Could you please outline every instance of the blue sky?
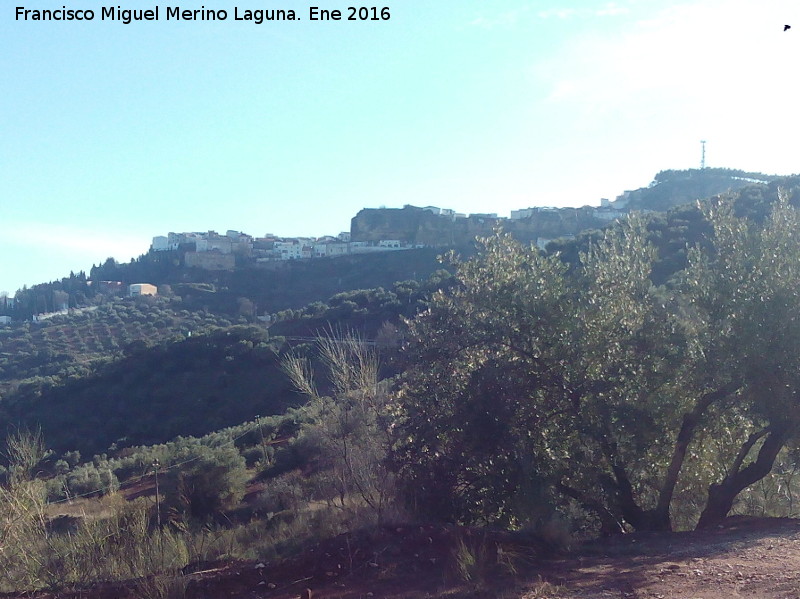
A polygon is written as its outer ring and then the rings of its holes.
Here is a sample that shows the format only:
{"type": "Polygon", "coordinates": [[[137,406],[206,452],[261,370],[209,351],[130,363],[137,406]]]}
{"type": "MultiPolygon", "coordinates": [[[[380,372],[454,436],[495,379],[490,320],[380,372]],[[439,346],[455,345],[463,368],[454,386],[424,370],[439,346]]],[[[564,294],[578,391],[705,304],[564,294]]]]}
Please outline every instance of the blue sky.
{"type": "MultiPolygon", "coordinates": [[[[389,22],[308,22],[308,1],[269,2],[268,7],[296,9],[303,21],[256,24],[232,21],[233,8],[265,8],[264,0],[215,0],[178,4],[184,8],[227,9],[232,16],[225,22],[166,22],[163,14],[169,3],[120,0],[122,8],[161,8],[162,21],[125,24],[99,20],[101,1],[19,1],[25,8],[93,8],[99,14],[94,22],[23,22],[14,20],[14,3],[0,7],[0,203],[0,292],[55,279],[112,257],[124,261],[147,251],[152,237],[172,231],[241,230],[253,235],[323,235],[349,229],[349,219],[363,207],[435,204],[462,212],[499,212],[536,205],[585,205],[647,184],[660,169],[698,167],[701,139],[706,139],[708,165],[784,174],[798,173],[800,87],[796,77],[800,40],[800,7],[787,0],[603,1],[452,0],[387,2],[392,14],[389,22]]],[[[345,10],[347,2],[317,5],[345,10]]]]}

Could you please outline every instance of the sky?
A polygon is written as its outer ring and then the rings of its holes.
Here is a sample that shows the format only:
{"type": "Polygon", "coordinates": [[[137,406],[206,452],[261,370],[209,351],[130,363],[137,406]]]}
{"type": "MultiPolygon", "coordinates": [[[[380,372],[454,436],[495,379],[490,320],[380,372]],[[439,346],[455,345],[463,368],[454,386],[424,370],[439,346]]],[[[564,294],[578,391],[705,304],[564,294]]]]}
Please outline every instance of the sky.
{"type": "Polygon", "coordinates": [[[348,21],[347,2],[237,0],[173,3],[119,0],[121,9],[159,9],[159,21],[124,23],[99,19],[103,3],[92,0],[19,0],[0,9],[0,293],[86,271],[111,256],[122,262],[147,252],[153,236],[182,231],[237,230],[253,235],[318,236],[349,230],[350,219],[362,208],[436,205],[462,212],[496,212],[501,216],[528,206],[582,206],[647,185],[660,170],[700,167],[702,140],[706,140],[706,165],[785,175],[800,172],[796,147],[800,134],[797,58],[800,53],[800,6],[789,0],[602,1],[576,0],[385,0],[390,20],[348,21]],[[17,21],[16,6],[32,9],[94,9],[94,21],[17,21]],[[175,6],[229,11],[227,21],[166,21],[166,9],[175,6]],[[295,9],[300,21],[235,21],[235,7],[239,10],[270,8],[295,9]],[[343,11],[342,21],[309,21],[310,6],[343,11]]]}

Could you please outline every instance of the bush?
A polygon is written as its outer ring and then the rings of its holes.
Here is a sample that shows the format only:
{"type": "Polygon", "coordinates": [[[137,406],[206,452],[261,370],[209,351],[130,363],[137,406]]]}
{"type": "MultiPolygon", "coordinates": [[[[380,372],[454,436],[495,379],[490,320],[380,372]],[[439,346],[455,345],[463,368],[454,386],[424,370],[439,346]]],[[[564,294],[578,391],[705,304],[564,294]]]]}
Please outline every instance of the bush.
{"type": "Polygon", "coordinates": [[[85,464],[76,468],[66,476],[66,485],[71,495],[90,495],[95,494],[102,495],[116,491],[119,487],[119,482],[116,476],[108,465],[102,463],[98,466],[91,464],[85,464]]]}
{"type": "Polygon", "coordinates": [[[164,486],[167,505],[172,522],[185,524],[188,520],[207,521],[238,503],[244,495],[248,478],[245,460],[234,447],[229,445],[221,448],[200,448],[200,455],[183,468],[172,471],[167,477],[164,486]]]}
{"type": "Polygon", "coordinates": [[[304,501],[306,494],[303,489],[302,482],[299,475],[295,474],[290,474],[268,481],[266,488],[259,497],[258,504],[259,511],[266,513],[276,513],[284,511],[289,511],[297,513],[304,501]]]}

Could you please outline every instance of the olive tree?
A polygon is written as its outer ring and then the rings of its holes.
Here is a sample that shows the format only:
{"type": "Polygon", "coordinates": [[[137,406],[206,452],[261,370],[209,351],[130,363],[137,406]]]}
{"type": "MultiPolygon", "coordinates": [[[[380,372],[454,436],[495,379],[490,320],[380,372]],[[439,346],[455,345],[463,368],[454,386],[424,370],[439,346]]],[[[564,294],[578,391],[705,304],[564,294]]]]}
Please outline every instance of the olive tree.
{"type": "Polygon", "coordinates": [[[626,523],[636,528],[650,528],[655,517],[642,506],[657,485],[653,463],[664,460],[663,439],[676,411],[670,376],[682,341],[676,325],[668,315],[660,293],[648,280],[656,254],[646,240],[645,221],[635,218],[613,231],[581,257],[581,263],[572,269],[555,255],[547,256],[502,234],[484,240],[478,258],[455,264],[460,285],[452,291],[436,293],[427,311],[409,323],[411,368],[399,393],[396,464],[418,500],[438,516],[463,520],[512,524],[525,516],[514,511],[521,494],[533,487],[547,487],[597,514],[607,532],[622,531],[626,523]]]}
{"type": "Polygon", "coordinates": [[[598,517],[605,531],[670,529],[678,491],[690,489],[707,495],[699,526],[712,525],[728,514],[739,492],[768,474],[778,453],[800,428],[800,405],[795,394],[800,378],[800,218],[784,197],[764,225],[735,217],[730,202],[718,202],[704,211],[714,233],[690,253],[689,266],[662,288],[650,283],[656,253],[647,240],[646,220],[636,216],[609,231],[571,266],[501,234],[484,240],[477,258],[455,263],[458,285],[433,297],[427,310],[409,323],[408,370],[397,395],[394,460],[411,499],[435,516],[469,522],[519,523],[528,517],[519,507],[532,492],[574,500],[598,517]]]}
{"type": "Polygon", "coordinates": [[[708,499],[697,526],[706,527],[717,523],[729,513],[739,492],[768,475],[779,453],[800,430],[800,227],[800,217],[783,193],[766,223],[761,226],[736,217],[730,204],[722,203],[708,210],[707,215],[714,228],[713,243],[707,251],[695,250],[683,278],[682,292],[694,335],[692,386],[701,393],[688,427],[722,425],[731,428],[738,424],[738,434],[731,439],[726,460],[708,491],[708,499]]]}

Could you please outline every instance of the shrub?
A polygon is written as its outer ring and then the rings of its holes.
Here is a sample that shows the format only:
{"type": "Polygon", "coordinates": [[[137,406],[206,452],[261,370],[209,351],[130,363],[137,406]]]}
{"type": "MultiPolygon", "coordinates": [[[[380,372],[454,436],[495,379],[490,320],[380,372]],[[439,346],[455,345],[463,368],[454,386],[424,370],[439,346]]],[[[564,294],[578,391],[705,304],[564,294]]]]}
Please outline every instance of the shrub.
{"type": "Polygon", "coordinates": [[[233,507],[243,497],[248,478],[245,460],[232,445],[216,448],[198,448],[201,454],[184,468],[173,470],[166,479],[164,487],[167,504],[170,516],[175,523],[185,524],[187,520],[206,521],[220,514],[226,509],[233,507]]]}
{"type": "Polygon", "coordinates": [[[119,487],[119,482],[116,476],[107,464],[101,464],[98,466],[94,464],[85,464],[76,468],[67,475],[66,484],[70,494],[75,495],[87,495],[96,494],[101,495],[116,491],[119,487]]]}
{"type": "Polygon", "coordinates": [[[303,503],[305,496],[300,477],[295,474],[289,474],[284,476],[268,481],[266,488],[259,497],[258,506],[259,511],[266,513],[276,513],[288,510],[292,512],[297,513],[303,503]]]}

